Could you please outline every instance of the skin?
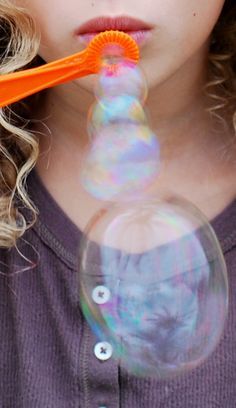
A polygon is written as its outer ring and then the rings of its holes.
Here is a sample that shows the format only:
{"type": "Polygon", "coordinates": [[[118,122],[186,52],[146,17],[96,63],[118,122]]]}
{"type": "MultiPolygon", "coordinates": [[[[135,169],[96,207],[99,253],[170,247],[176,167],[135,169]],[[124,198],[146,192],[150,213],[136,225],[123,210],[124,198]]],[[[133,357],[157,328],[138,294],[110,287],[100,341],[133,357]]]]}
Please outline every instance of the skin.
{"type": "MultiPolygon", "coordinates": [[[[165,0],[148,0],[144,1],[130,0],[66,0],[48,0],[44,2],[40,0],[16,0],[18,5],[27,7],[34,17],[42,36],[39,53],[46,63],[82,50],[84,46],[74,33],[80,25],[89,19],[103,15],[110,16],[127,15],[144,20],[154,26],[152,38],[141,50],[140,65],[148,81],[149,93],[146,105],[153,129],[158,135],[161,145],[162,162],[160,175],[155,190],[161,196],[166,189],[191,199],[210,219],[217,215],[235,196],[235,163],[230,157],[225,158],[226,150],[225,145],[229,144],[232,130],[219,126],[204,110],[210,103],[202,93],[201,88],[206,80],[207,68],[207,57],[211,33],[224,4],[224,0],[165,0]]],[[[82,159],[88,142],[86,130],[87,111],[94,100],[93,91],[94,75],[50,89],[47,93],[44,101],[35,116],[42,121],[33,127],[36,131],[41,132],[40,141],[41,155],[37,165],[37,170],[47,188],[65,212],[79,228],[83,229],[89,219],[101,204],[87,194],[79,183],[82,159]]],[[[230,146],[231,153],[235,146],[230,146]]]]}

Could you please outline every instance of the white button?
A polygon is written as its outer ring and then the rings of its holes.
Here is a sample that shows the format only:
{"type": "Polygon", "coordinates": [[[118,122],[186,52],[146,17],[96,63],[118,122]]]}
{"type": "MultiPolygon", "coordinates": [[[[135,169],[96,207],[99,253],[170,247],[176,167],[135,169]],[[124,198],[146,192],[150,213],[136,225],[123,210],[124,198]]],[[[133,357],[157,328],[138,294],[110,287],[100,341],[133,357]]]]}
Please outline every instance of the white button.
{"type": "Polygon", "coordinates": [[[107,302],[110,298],[110,291],[107,287],[100,285],[94,288],[92,293],[92,297],[95,303],[99,304],[103,304],[107,302]]]}
{"type": "Polygon", "coordinates": [[[113,351],[112,346],[110,343],[106,342],[100,342],[96,344],[94,348],[94,353],[96,357],[100,360],[104,361],[109,359],[112,355],[113,351]]]}

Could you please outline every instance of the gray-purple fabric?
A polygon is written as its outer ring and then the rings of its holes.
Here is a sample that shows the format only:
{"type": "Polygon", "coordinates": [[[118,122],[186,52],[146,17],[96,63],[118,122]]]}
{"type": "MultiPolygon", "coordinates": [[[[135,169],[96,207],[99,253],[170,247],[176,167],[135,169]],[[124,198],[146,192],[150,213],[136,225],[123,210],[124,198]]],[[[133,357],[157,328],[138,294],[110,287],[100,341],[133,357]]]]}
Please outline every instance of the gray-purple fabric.
{"type": "Polygon", "coordinates": [[[222,338],[216,350],[204,364],[190,372],[171,380],[160,381],[155,379],[137,377],[120,368],[112,356],[104,361],[98,349],[94,348],[99,341],[91,331],[81,312],[78,300],[77,279],[77,251],[82,234],[57,204],[43,185],[36,173],[32,172],[28,180],[28,186],[31,197],[39,209],[40,213],[37,223],[19,240],[18,249],[0,251],[0,408],[236,408],[236,200],[232,203],[218,216],[211,222],[222,246],[228,269],[230,292],[229,313],[222,338]]]}

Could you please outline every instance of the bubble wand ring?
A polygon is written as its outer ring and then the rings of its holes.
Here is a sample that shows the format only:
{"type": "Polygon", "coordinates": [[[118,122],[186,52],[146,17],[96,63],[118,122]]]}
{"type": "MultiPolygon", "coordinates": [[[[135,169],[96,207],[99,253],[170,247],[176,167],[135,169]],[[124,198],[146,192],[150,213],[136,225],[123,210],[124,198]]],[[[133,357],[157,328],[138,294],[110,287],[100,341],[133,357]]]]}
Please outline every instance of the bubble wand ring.
{"type": "Polygon", "coordinates": [[[112,30],[103,32],[94,37],[86,49],[81,52],[77,53],[56,61],[34,68],[0,76],[0,107],[3,107],[44,89],[51,87],[85,76],[98,73],[101,67],[102,63],[101,55],[103,50],[107,45],[112,44],[120,46],[123,50],[124,54],[124,58],[129,59],[137,63],[139,59],[139,49],[135,41],[127,33],[112,30]]]}

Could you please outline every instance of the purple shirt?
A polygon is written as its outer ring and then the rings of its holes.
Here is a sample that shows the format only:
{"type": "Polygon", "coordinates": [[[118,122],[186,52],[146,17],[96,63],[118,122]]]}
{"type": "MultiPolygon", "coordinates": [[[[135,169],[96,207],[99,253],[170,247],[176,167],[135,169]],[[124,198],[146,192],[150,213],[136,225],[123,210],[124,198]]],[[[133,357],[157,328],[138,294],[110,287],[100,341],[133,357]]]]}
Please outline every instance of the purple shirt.
{"type": "Polygon", "coordinates": [[[0,287],[0,408],[161,408],[236,408],[236,218],[236,200],[232,203],[218,216],[211,222],[223,249],[228,269],[230,290],[229,314],[221,341],[215,351],[205,363],[191,372],[171,380],[161,380],[137,377],[123,370],[112,357],[104,361],[98,351],[94,353],[94,347],[99,341],[91,331],[82,314],[78,303],[77,290],[76,253],[82,235],[78,229],[59,207],[42,184],[37,175],[33,172],[29,178],[29,193],[41,212],[36,224],[19,240],[18,247],[24,258],[15,250],[0,250],[0,262],[1,266],[0,287]]]}

